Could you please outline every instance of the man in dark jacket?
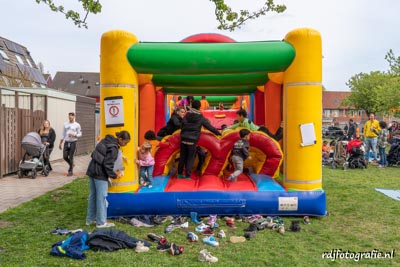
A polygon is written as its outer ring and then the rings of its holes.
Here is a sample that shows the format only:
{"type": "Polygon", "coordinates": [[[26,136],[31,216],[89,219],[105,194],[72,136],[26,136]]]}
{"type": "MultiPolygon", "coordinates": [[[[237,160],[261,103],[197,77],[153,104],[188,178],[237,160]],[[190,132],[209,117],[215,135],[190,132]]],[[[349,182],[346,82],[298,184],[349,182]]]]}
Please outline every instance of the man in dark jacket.
{"type": "Polygon", "coordinates": [[[213,127],[207,119],[205,119],[199,110],[201,105],[200,101],[195,100],[192,102],[192,106],[186,114],[182,122],[181,138],[180,153],[180,157],[178,167],[178,178],[183,178],[190,179],[191,170],[192,170],[196,153],[196,145],[200,137],[201,131],[202,126],[203,126],[210,131],[216,135],[222,135],[217,129],[213,127]],[[186,175],[183,175],[183,170],[186,166],[186,175]]]}
{"type": "Polygon", "coordinates": [[[126,131],[116,132],[116,137],[108,135],[97,144],[96,147],[91,156],[92,160],[90,162],[86,173],[89,177],[89,193],[86,223],[88,225],[95,223],[97,228],[111,227],[115,224],[106,222],[107,214],[107,200],[106,200],[108,189],[108,179],[111,178],[116,179],[119,175],[114,170],[114,165],[118,157],[118,151],[120,146],[124,146],[128,144],[130,140],[130,134],[126,131]]]}
{"type": "Polygon", "coordinates": [[[355,122],[354,123],[353,119],[350,119],[349,121],[349,125],[347,133],[347,140],[352,140],[356,138],[356,130],[357,126],[355,122]]]}
{"type": "Polygon", "coordinates": [[[175,131],[181,129],[182,121],[182,120],[185,115],[186,111],[185,112],[185,107],[181,106],[178,106],[176,110],[172,115],[170,119],[167,123],[163,128],[161,128],[157,134],[157,140],[159,140],[159,141],[164,137],[168,135],[172,135],[175,131]]]}

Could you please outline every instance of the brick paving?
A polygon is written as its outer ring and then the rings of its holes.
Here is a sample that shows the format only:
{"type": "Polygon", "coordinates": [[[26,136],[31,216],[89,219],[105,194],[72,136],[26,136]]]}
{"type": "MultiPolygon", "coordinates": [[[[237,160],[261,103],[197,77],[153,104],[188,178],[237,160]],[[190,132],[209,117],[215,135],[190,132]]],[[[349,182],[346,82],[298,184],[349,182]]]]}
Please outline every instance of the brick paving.
{"type": "Polygon", "coordinates": [[[36,179],[31,179],[31,177],[18,178],[16,174],[2,178],[0,178],[0,213],[29,201],[48,192],[61,187],[71,182],[77,178],[85,176],[86,170],[90,160],[90,155],[83,155],[79,156],[75,156],[74,161],[75,165],[74,170],[74,175],[70,177],[66,176],[68,166],[66,162],[62,160],[51,163],[53,170],[46,178],[39,171],[36,179]]]}

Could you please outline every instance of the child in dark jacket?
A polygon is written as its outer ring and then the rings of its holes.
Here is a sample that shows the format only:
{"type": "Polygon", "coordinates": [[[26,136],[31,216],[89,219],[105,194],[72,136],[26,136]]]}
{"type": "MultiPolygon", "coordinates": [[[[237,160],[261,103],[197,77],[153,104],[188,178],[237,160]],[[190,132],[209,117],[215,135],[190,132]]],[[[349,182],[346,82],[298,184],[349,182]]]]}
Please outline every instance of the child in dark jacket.
{"type": "Polygon", "coordinates": [[[239,134],[241,139],[236,142],[235,143],[233,147],[231,155],[232,155],[232,161],[234,168],[234,172],[228,177],[228,181],[232,181],[235,182],[237,181],[237,177],[243,172],[244,161],[247,159],[251,159],[251,156],[249,154],[249,142],[248,142],[250,135],[250,131],[246,129],[240,129],[239,134]]]}
{"type": "Polygon", "coordinates": [[[183,178],[190,179],[191,171],[192,170],[196,153],[196,145],[200,137],[201,131],[202,126],[203,126],[210,131],[216,135],[222,135],[219,131],[211,125],[209,121],[205,118],[203,116],[199,110],[201,105],[200,101],[196,100],[192,101],[192,106],[186,114],[182,122],[181,138],[180,153],[180,157],[178,167],[178,178],[183,178]],[[186,168],[186,175],[183,175],[184,168],[186,168]]]}

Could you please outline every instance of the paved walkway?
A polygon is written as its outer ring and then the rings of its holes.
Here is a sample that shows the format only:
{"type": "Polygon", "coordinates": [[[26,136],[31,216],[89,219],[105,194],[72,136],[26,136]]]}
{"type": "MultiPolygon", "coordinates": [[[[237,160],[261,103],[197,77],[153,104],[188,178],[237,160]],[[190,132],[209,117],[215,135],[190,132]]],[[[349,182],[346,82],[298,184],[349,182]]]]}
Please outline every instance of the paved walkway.
{"type": "Polygon", "coordinates": [[[39,172],[36,179],[32,179],[29,177],[19,179],[16,174],[2,178],[0,178],[0,214],[10,208],[15,207],[23,203],[28,202],[35,198],[44,194],[49,191],[56,189],[70,183],[77,178],[85,176],[86,171],[90,160],[90,155],[83,155],[81,156],[75,156],[74,161],[75,165],[74,170],[74,176],[67,177],[66,174],[68,167],[67,163],[62,160],[51,163],[53,170],[46,178],[39,172]]]}

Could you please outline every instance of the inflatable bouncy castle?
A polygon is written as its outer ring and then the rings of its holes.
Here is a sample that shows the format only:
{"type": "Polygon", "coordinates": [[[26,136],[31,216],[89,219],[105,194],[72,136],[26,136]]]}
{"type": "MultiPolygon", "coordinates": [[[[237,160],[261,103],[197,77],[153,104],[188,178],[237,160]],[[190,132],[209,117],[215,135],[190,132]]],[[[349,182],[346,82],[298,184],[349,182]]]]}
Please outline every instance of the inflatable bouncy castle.
{"type": "MultiPolygon", "coordinates": [[[[108,217],[143,215],[188,215],[194,211],[200,215],[217,214],[221,215],[252,214],[279,215],[301,215],[324,216],[326,212],[326,195],[322,188],[321,144],[322,110],[322,51],[320,34],[313,29],[301,28],[289,32],[282,41],[239,42],[219,34],[197,34],[175,43],[140,42],[134,34],[117,30],[104,33],[101,40],[101,72],[100,111],[101,137],[123,130],[130,131],[132,140],[122,151],[124,156],[124,176],[115,180],[108,192],[108,217]],[[248,113],[255,124],[266,126],[273,133],[283,121],[283,138],[279,143],[261,131],[252,131],[249,140],[252,159],[245,162],[246,172],[239,176],[237,183],[225,180],[231,150],[234,143],[240,138],[238,129],[226,131],[219,137],[203,129],[197,145],[208,152],[200,173],[192,172],[191,179],[178,179],[175,170],[180,144],[180,130],[162,139],[156,152],[152,188],[141,187],[139,183],[139,170],[135,163],[138,147],[143,141],[144,133],[149,130],[157,131],[164,126],[169,116],[169,102],[171,95],[185,95],[246,96],[248,113]]],[[[203,113],[213,124],[213,118],[234,118],[236,110],[222,110],[203,113]]]]}

